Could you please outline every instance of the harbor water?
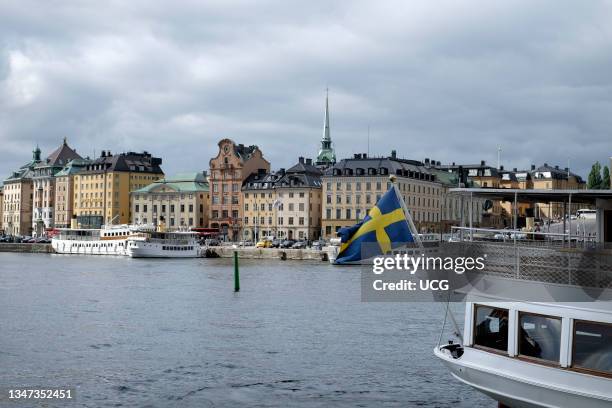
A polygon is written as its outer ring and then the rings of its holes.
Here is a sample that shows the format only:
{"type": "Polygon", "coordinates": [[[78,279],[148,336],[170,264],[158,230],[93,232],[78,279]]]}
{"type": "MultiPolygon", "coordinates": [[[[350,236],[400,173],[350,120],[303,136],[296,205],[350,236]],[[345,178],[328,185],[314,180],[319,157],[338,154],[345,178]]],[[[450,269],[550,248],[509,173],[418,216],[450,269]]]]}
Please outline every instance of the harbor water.
{"type": "MultiPolygon", "coordinates": [[[[352,406],[495,407],[494,401],[453,379],[433,355],[444,317],[444,305],[437,303],[361,303],[359,267],[333,267],[327,263],[266,260],[242,260],[240,269],[241,291],[234,294],[232,261],[228,259],[194,259],[152,260],[123,257],[97,257],[38,254],[0,253],[0,389],[31,387],[70,387],[76,389],[75,407],[205,407],[226,406],[307,407],[352,406]]],[[[44,406],[69,406],[65,403],[47,401],[44,406]]],[[[462,318],[462,305],[455,305],[458,321],[462,318]]]]}

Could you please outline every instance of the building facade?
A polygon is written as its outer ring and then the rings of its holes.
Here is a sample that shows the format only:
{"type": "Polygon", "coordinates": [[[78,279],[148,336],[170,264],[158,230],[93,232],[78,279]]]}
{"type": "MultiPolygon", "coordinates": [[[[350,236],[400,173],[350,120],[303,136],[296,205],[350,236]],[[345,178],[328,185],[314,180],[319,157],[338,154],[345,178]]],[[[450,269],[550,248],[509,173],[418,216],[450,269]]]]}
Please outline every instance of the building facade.
{"type": "Polygon", "coordinates": [[[173,231],[208,226],[208,218],[209,186],[205,172],[181,174],[167,178],[161,179],[131,193],[132,198],[131,203],[132,224],[145,225],[163,226],[167,230],[173,231]]]}
{"type": "Polygon", "coordinates": [[[90,160],[87,159],[73,159],[60,170],[55,176],[55,197],[54,222],[56,228],[68,228],[72,227],[72,222],[74,214],[74,175],[79,172],[85,169],[90,160]]]}
{"type": "Polygon", "coordinates": [[[34,167],[41,162],[41,151],[37,146],[33,153],[32,161],[23,165],[4,180],[4,193],[3,202],[4,206],[3,215],[3,229],[7,235],[32,236],[33,187],[33,183],[32,179],[34,167]]]}
{"type": "Polygon", "coordinates": [[[244,205],[244,240],[257,240],[263,237],[275,237],[280,239],[315,240],[321,236],[322,186],[321,181],[322,171],[314,166],[311,159],[300,157],[297,164],[287,170],[282,169],[275,173],[268,174],[262,172],[251,175],[245,182],[242,189],[244,205]]]}
{"type": "Polygon", "coordinates": [[[4,219],[3,215],[4,203],[4,185],[0,183],[0,235],[4,235],[3,219],[4,219]]]}
{"type": "Polygon", "coordinates": [[[364,218],[368,212],[391,186],[389,176],[394,175],[397,181],[397,185],[411,214],[416,227],[421,233],[440,229],[441,213],[441,201],[443,197],[444,187],[436,178],[434,173],[421,162],[397,158],[395,151],[388,157],[369,157],[365,154],[357,154],[351,159],[343,159],[325,171],[322,180],[322,223],[323,237],[327,239],[334,237],[340,228],[353,225],[364,218]]]}
{"type": "MultiPolygon", "coordinates": [[[[562,189],[573,190],[586,188],[586,184],[582,177],[569,171],[568,167],[562,169],[558,166],[549,166],[546,162],[542,166],[538,167],[532,164],[530,172],[534,189],[542,189],[546,190],[553,189],[562,189]]],[[[565,203],[537,203],[535,207],[535,218],[562,219],[567,210],[565,203]]],[[[569,210],[573,214],[580,208],[580,204],[572,204],[569,210]]]]}
{"type": "Polygon", "coordinates": [[[225,239],[236,241],[242,236],[243,220],[243,205],[241,189],[243,182],[252,174],[262,171],[267,174],[270,170],[270,163],[264,159],[263,154],[257,146],[245,146],[228,139],[223,139],[218,143],[219,149],[217,156],[210,160],[210,174],[209,178],[210,190],[209,221],[209,228],[218,229],[221,236],[225,239]]]}
{"type": "Polygon", "coordinates": [[[67,163],[76,159],[83,159],[73,149],[69,147],[64,137],[63,143],[44,160],[39,163],[34,167],[32,176],[33,186],[33,216],[32,223],[33,235],[38,236],[45,236],[46,230],[55,226],[55,211],[56,173],[60,172],[67,163]]]}
{"type": "Polygon", "coordinates": [[[147,152],[139,153],[131,152],[112,155],[110,151],[102,151],[100,157],[87,163],[84,169],[74,175],[74,207],[73,211],[79,226],[84,227],[99,227],[100,225],[127,224],[131,220],[130,193],[146,186],[164,177],[161,167],[162,159],[154,157],[147,152]]]}

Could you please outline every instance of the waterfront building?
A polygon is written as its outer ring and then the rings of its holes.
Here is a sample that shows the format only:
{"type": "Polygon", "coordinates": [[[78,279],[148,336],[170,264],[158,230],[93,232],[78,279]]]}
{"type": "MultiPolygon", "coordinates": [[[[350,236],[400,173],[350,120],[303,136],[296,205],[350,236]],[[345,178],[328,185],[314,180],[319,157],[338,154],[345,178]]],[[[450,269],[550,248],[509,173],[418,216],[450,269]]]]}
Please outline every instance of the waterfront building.
{"type": "MultiPolygon", "coordinates": [[[[582,177],[572,172],[566,167],[562,169],[558,165],[550,166],[546,163],[538,167],[532,164],[530,172],[534,189],[547,190],[577,190],[586,188],[586,184],[582,177]]],[[[564,217],[564,203],[538,203],[535,207],[535,216],[538,218],[546,218],[559,219],[564,217]]],[[[573,215],[580,207],[580,204],[572,204],[569,210],[573,215]]]]}
{"type": "Polygon", "coordinates": [[[322,226],[324,238],[334,237],[336,232],[341,228],[353,225],[364,218],[368,212],[391,186],[389,176],[395,174],[398,187],[411,214],[416,227],[421,232],[440,230],[441,223],[441,201],[446,187],[438,181],[429,161],[427,166],[419,161],[398,158],[394,150],[389,157],[370,157],[366,154],[356,154],[350,159],[343,159],[326,170],[322,178],[322,226]]]}
{"type": "Polygon", "coordinates": [[[280,239],[313,240],[318,239],[321,234],[322,188],[321,179],[322,174],[321,170],[314,166],[311,159],[300,157],[297,164],[286,170],[282,169],[274,173],[267,173],[261,172],[251,175],[245,182],[242,189],[244,204],[244,239],[248,240],[274,236],[280,239]]]}
{"type": "Polygon", "coordinates": [[[327,92],[326,96],[325,109],[324,123],[323,128],[323,134],[321,142],[321,146],[318,153],[316,161],[316,165],[322,168],[326,168],[335,164],[336,162],[336,157],[332,142],[330,133],[329,108],[329,98],[327,92]]]}
{"type": "Polygon", "coordinates": [[[4,185],[2,184],[0,184],[0,235],[4,234],[3,224],[2,219],[3,221],[3,217],[4,197],[4,185]]]}
{"type": "MultiPolygon", "coordinates": [[[[430,162],[436,169],[457,174],[461,185],[466,186],[468,179],[473,187],[488,188],[502,188],[502,182],[500,172],[497,168],[487,165],[486,161],[482,160],[479,164],[459,164],[453,163],[448,165],[444,165],[437,161],[430,162]]],[[[490,208],[483,209],[482,220],[482,226],[493,227],[498,227],[507,226],[510,218],[511,214],[506,213],[500,200],[490,200],[490,208]]]]}
{"type": "Polygon", "coordinates": [[[148,152],[139,153],[131,152],[112,155],[111,151],[102,151],[100,157],[87,163],[84,169],[74,174],[74,206],[73,211],[78,224],[81,228],[117,224],[128,224],[131,218],[130,209],[130,193],[164,177],[161,167],[162,159],[154,157],[148,152]]]}
{"type": "Polygon", "coordinates": [[[34,167],[32,172],[33,190],[33,212],[32,223],[33,235],[38,236],[44,236],[47,229],[55,227],[55,220],[54,211],[56,202],[55,197],[56,187],[56,183],[55,175],[62,170],[65,165],[72,160],[77,159],[83,159],[73,149],[68,146],[66,138],[64,138],[63,143],[44,160],[40,162],[34,167]]]}
{"type": "Polygon", "coordinates": [[[262,171],[266,173],[270,171],[270,164],[264,157],[258,146],[246,146],[242,144],[237,144],[229,139],[222,139],[218,144],[219,150],[216,156],[209,161],[210,171],[209,182],[211,187],[210,194],[209,217],[209,228],[218,229],[222,237],[234,241],[242,237],[243,219],[243,204],[241,188],[245,180],[252,174],[262,171]]]}
{"type": "Polygon", "coordinates": [[[3,228],[6,234],[15,235],[28,236],[32,234],[33,185],[32,177],[34,167],[41,162],[41,152],[38,146],[33,152],[33,157],[31,161],[25,164],[11,174],[8,178],[4,180],[4,193],[3,202],[4,206],[3,215],[3,228]]]}
{"type": "Polygon", "coordinates": [[[197,227],[208,227],[208,219],[209,186],[206,176],[206,172],[180,174],[158,180],[131,193],[131,205],[132,223],[139,225],[152,224],[156,226],[164,226],[165,230],[174,231],[197,227]]]}
{"type": "Polygon", "coordinates": [[[72,227],[72,223],[74,212],[74,175],[79,172],[85,169],[90,160],[88,159],[73,159],[64,166],[59,172],[55,174],[55,196],[54,223],[56,228],[68,228],[72,227]]]}

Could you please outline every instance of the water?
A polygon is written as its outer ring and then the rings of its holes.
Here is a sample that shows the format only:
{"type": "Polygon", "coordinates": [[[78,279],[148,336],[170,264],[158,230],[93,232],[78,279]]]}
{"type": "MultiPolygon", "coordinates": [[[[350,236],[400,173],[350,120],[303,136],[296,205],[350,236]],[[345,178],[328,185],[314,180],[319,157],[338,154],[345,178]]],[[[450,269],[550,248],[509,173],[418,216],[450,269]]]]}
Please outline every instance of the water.
{"type": "MultiPolygon", "coordinates": [[[[443,320],[443,305],[432,303],[360,303],[359,268],[338,268],[322,263],[267,261],[241,261],[241,293],[233,294],[233,277],[230,259],[147,260],[122,258],[0,253],[0,389],[14,386],[77,387],[77,406],[92,407],[189,407],[242,406],[301,407],[356,406],[494,407],[494,402],[453,379],[432,354],[443,320]]],[[[50,402],[47,406],[67,406],[50,402]]]]}

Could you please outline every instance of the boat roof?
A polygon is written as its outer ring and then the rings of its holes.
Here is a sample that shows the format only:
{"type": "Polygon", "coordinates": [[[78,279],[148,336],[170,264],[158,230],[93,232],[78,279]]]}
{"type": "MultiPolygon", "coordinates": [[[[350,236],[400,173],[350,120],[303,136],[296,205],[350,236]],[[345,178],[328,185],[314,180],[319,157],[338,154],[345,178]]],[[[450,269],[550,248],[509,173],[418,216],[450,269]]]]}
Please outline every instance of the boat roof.
{"type": "Polygon", "coordinates": [[[516,195],[518,201],[523,202],[534,202],[543,203],[568,201],[571,196],[572,203],[582,203],[595,205],[598,199],[608,200],[612,200],[612,190],[605,190],[583,189],[579,190],[559,189],[555,190],[549,189],[532,189],[476,188],[454,188],[449,190],[449,193],[477,197],[508,201],[513,201],[516,195]]]}

